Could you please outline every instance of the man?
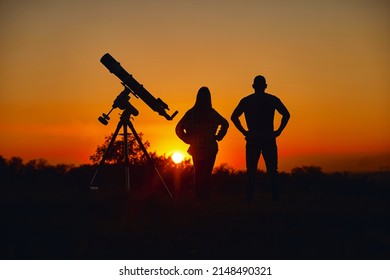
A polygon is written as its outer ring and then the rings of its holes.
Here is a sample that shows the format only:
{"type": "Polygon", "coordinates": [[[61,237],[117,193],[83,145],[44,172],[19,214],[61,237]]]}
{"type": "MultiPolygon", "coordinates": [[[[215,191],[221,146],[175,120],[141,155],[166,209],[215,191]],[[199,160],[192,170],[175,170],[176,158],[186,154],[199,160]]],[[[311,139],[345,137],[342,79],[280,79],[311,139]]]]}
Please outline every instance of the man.
{"type": "Polygon", "coordinates": [[[246,147],[247,186],[247,202],[252,203],[254,199],[255,184],[255,180],[258,162],[262,152],[264,158],[271,188],[272,198],[275,202],[279,199],[278,172],[278,157],[277,152],[276,137],[280,136],[289,121],[290,115],[287,109],[279,98],[265,92],[267,85],[265,77],[259,75],[255,77],[253,85],[255,93],[243,98],[233,112],[231,118],[232,121],[239,131],[244,135],[247,142],[246,147]],[[274,131],[274,120],[275,110],[282,115],[281,123],[278,128],[274,131]],[[242,125],[239,118],[243,113],[246,121],[247,131],[242,125]]]}

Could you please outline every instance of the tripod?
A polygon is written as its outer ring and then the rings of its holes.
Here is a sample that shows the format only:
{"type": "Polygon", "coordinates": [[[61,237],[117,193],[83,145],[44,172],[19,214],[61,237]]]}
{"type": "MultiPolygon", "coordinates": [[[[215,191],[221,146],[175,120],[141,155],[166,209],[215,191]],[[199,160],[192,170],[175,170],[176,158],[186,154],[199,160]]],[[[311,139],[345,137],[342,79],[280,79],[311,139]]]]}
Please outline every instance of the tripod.
{"type": "Polygon", "coordinates": [[[129,168],[130,162],[129,162],[128,139],[128,132],[127,128],[129,127],[131,131],[147,159],[152,163],[156,172],[164,186],[170,197],[173,198],[171,193],[169,190],[157,168],[142,142],[132,123],[130,119],[132,114],[134,114],[134,108],[128,102],[128,106],[124,110],[121,116],[115,131],[106,150],[103,155],[94,174],[89,186],[91,190],[98,190],[98,187],[94,186],[93,184],[98,173],[100,168],[103,166],[106,159],[110,150],[113,146],[116,138],[121,128],[123,128],[124,144],[124,151],[125,159],[124,157],[125,171],[125,188],[128,193],[130,190],[130,181],[129,168]]]}

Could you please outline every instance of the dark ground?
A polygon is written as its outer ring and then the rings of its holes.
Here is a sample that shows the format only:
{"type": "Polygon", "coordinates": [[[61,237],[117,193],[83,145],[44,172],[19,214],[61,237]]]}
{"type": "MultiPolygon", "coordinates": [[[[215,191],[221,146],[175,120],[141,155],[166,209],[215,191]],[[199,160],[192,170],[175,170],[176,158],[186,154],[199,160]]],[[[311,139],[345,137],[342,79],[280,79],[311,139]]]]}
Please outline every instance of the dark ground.
{"type": "Polygon", "coordinates": [[[217,175],[213,177],[214,187],[210,200],[204,203],[197,202],[188,190],[176,194],[172,201],[162,187],[148,192],[133,189],[129,198],[124,192],[111,190],[97,193],[82,187],[91,177],[78,181],[67,180],[57,183],[49,180],[41,184],[24,182],[14,185],[9,180],[6,188],[1,188],[1,208],[0,259],[238,259],[322,259],[390,259],[390,214],[389,209],[390,187],[387,173],[385,178],[372,180],[367,177],[346,180],[344,175],[321,177],[315,182],[309,180],[295,181],[289,175],[282,181],[283,199],[277,204],[272,203],[269,192],[261,180],[255,205],[251,207],[245,203],[244,175],[217,175]]]}

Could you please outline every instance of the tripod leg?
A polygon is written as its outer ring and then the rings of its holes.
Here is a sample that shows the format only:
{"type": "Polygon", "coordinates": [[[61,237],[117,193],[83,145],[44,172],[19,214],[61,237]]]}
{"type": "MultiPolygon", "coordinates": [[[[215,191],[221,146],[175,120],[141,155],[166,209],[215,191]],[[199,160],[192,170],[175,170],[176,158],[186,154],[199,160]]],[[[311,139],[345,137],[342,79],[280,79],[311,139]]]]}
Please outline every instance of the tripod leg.
{"type": "Polygon", "coordinates": [[[93,185],[93,184],[96,177],[98,173],[100,168],[103,166],[106,159],[110,150],[112,147],[118,134],[121,127],[125,125],[123,124],[121,120],[118,124],[116,129],[105,152],[104,153],[102,158],[98,165],[98,166],[94,174],[89,186],[91,190],[96,190],[99,188],[93,185]]]}
{"type": "Polygon", "coordinates": [[[130,184],[129,165],[129,157],[128,140],[128,136],[127,125],[123,125],[123,129],[124,135],[123,133],[124,140],[123,138],[124,144],[124,151],[125,175],[125,184],[126,192],[130,192],[130,184]]]}
{"type": "Polygon", "coordinates": [[[156,172],[162,182],[170,197],[173,198],[173,197],[170,191],[162,177],[157,168],[153,160],[150,156],[142,142],[133,125],[131,121],[130,121],[127,123],[131,130],[134,136],[137,141],[143,152],[147,158],[153,165],[156,172]]]}

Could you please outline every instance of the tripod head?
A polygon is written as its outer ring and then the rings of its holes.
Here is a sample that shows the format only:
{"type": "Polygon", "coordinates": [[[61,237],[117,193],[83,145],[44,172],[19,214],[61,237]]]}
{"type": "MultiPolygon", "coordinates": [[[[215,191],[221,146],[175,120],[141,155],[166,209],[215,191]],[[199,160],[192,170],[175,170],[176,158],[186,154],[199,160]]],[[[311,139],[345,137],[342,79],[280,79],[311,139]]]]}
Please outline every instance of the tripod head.
{"type": "Polygon", "coordinates": [[[107,125],[110,118],[109,116],[112,111],[116,108],[118,108],[122,110],[125,110],[127,116],[128,115],[132,115],[136,116],[140,113],[139,112],[129,101],[130,98],[129,93],[132,91],[122,83],[124,86],[124,90],[118,95],[114,101],[111,109],[107,114],[103,113],[98,119],[102,124],[107,125]]]}
{"type": "Polygon", "coordinates": [[[106,125],[109,119],[109,115],[114,108],[119,108],[123,110],[127,109],[131,110],[133,115],[138,115],[138,110],[130,104],[129,99],[129,93],[132,93],[135,97],[140,98],[154,111],[163,116],[168,120],[171,120],[177,115],[178,111],[175,111],[171,116],[165,111],[170,109],[167,104],[163,102],[160,98],[156,98],[151,94],[120,65],[108,52],[100,60],[103,65],[112,73],[118,77],[122,82],[122,84],[125,88],[117,97],[114,102],[112,108],[108,114],[103,113],[101,117],[98,118],[100,122],[106,125]]]}

